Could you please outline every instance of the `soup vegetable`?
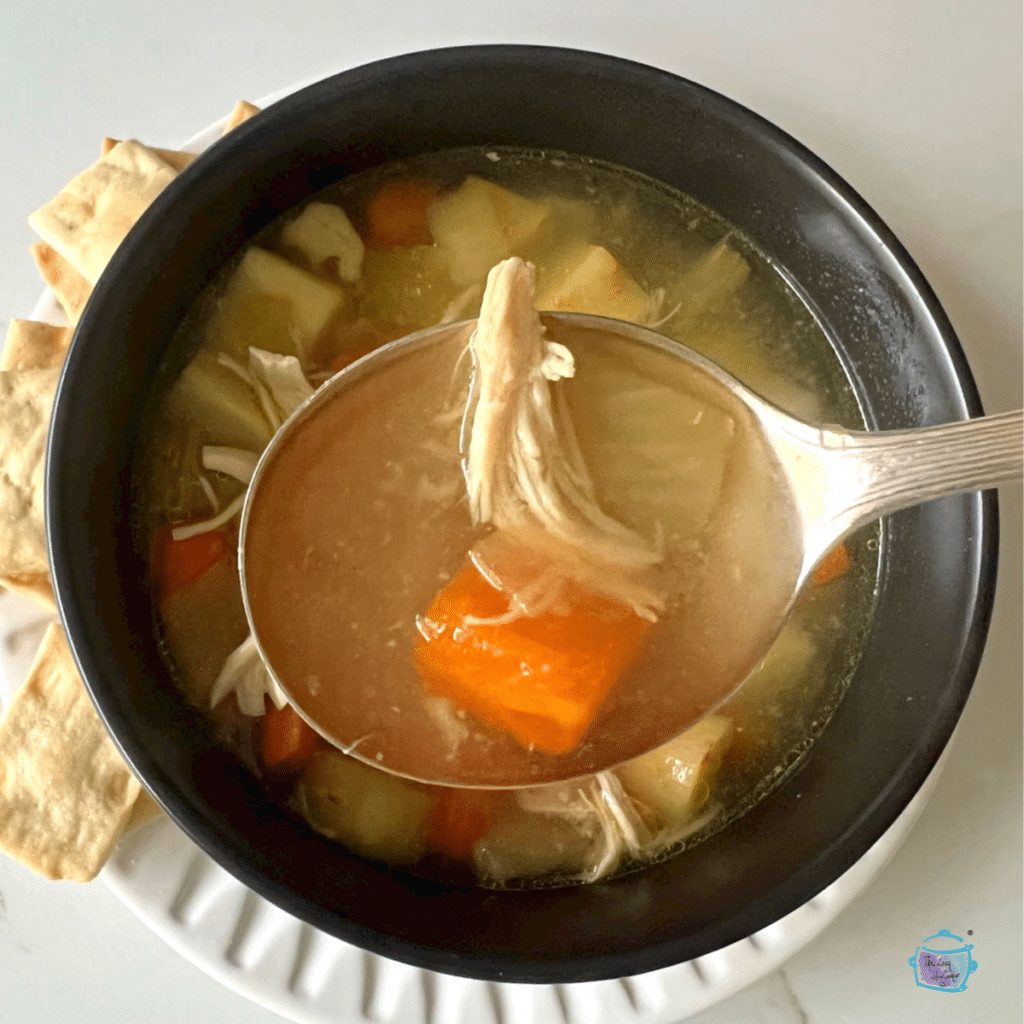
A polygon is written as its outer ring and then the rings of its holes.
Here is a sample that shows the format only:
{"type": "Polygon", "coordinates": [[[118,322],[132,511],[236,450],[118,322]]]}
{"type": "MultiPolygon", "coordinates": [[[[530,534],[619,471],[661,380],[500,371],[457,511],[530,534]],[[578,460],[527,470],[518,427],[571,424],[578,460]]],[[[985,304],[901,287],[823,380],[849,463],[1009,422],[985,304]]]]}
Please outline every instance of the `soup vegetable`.
{"type": "MultiPolygon", "coordinates": [[[[856,404],[832,350],[811,315],[764,258],[724,222],[693,202],[631,172],[560,154],[470,149],[426,156],[343,180],[265,228],[209,288],[181,329],[164,368],[167,385],[144,443],[148,533],[156,622],[169,663],[187,699],[208,710],[222,737],[311,827],[367,856],[492,885],[545,884],[600,878],[668,854],[733,820],[792,770],[829,717],[854,667],[871,609],[878,540],[866,532],[827,559],[770,653],[741,689],[686,732],[649,755],[578,780],[510,792],[427,786],[383,773],[327,744],[298,715],[262,667],[242,609],[237,567],[237,513],[259,454],[288,414],[335,372],[383,343],[422,328],[477,315],[490,267],[513,256],[536,266],[536,308],[594,313],[647,324],[707,355],[756,390],[802,418],[861,425],[856,404]]],[[[431,735],[454,757],[472,749],[475,765],[535,748],[585,750],[588,743],[613,743],[639,679],[684,703],[700,690],[700,671],[683,671],[687,639],[670,614],[688,575],[721,537],[751,537],[764,566],[780,556],[777,526],[720,522],[725,492],[751,480],[735,469],[734,423],[719,409],[682,405],[677,391],[597,350],[577,353],[578,376],[552,385],[575,429],[597,508],[647,549],[668,552],[667,575],[642,600],[635,589],[595,595],[628,606],[636,628],[601,609],[596,630],[579,613],[610,577],[602,569],[563,601],[508,618],[509,601],[486,612],[514,661],[542,618],[544,659],[594,675],[591,644],[616,651],[582,709],[541,721],[508,714],[509,698],[487,697],[488,676],[467,672],[465,651],[446,651],[443,672],[428,640],[440,620],[486,606],[490,584],[463,572],[466,551],[486,539],[467,511],[457,442],[466,394],[419,381],[437,400],[430,429],[409,437],[387,417],[387,403],[368,404],[359,443],[394,446],[394,477],[351,488],[352,507],[337,510],[397,536],[394,558],[367,575],[368,608],[338,619],[336,650],[347,671],[378,671],[385,683],[420,688],[424,713],[419,730],[393,731],[392,742],[412,747],[431,735]]],[[[326,673],[309,672],[311,695],[339,704],[326,673]]],[[[711,635],[696,647],[727,652],[728,637],[711,635]]],[[[284,641],[292,631],[286,597],[278,614],[284,641]]],[[[299,577],[318,571],[296,554],[289,562],[299,577]]],[[[384,719],[391,705],[384,689],[377,697],[384,719]]]]}

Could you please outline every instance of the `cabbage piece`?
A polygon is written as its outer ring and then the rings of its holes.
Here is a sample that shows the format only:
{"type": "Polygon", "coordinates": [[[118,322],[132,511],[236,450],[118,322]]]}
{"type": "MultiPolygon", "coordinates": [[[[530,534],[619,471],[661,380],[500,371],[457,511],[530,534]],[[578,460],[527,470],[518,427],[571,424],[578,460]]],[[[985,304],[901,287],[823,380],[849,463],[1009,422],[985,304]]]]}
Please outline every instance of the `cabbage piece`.
{"type": "Polygon", "coordinates": [[[239,495],[224,509],[212,518],[201,522],[173,527],[171,532],[173,541],[181,541],[217,529],[231,521],[234,517],[240,513],[244,504],[245,493],[239,495]]]}
{"type": "MultiPolygon", "coordinates": [[[[553,397],[549,383],[574,374],[573,355],[562,345],[545,341],[543,327],[534,306],[534,267],[515,257],[491,269],[472,347],[475,361],[474,386],[468,418],[471,428],[465,467],[469,506],[474,522],[506,530],[522,550],[543,543],[548,560],[562,567],[563,579],[628,605],[651,621],[664,606],[664,596],[643,582],[643,575],[661,560],[661,552],[634,532],[604,513],[595,500],[593,487],[560,392],[553,397]]],[[[556,606],[559,589],[553,580],[543,587],[550,600],[527,610],[532,615],[556,606]]],[[[500,577],[507,568],[491,564],[491,574],[500,577]]],[[[477,563],[488,576],[483,558],[477,563]]]]}
{"type": "Polygon", "coordinates": [[[246,485],[250,482],[259,458],[256,453],[242,449],[220,446],[204,446],[202,450],[202,461],[204,468],[214,472],[219,472],[231,477],[246,485]]]}
{"type": "Polygon", "coordinates": [[[659,382],[659,362],[647,363],[647,352],[632,353],[629,366],[605,353],[587,351],[584,369],[589,387],[570,388],[567,398],[573,422],[592,459],[595,491],[611,512],[622,495],[628,495],[631,510],[639,522],[660,523],[666,533],[695,538],[708,525],[719,502],[725,472],[738,434],[733,417],[708,394],[692,394],[679,387],[659,382]]]}

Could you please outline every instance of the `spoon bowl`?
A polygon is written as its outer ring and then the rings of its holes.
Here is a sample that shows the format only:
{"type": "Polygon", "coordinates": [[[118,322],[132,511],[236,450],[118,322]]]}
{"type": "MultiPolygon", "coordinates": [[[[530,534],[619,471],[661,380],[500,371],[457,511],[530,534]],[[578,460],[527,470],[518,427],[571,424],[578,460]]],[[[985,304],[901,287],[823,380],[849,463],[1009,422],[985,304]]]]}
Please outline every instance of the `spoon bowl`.
{"type": "MultiPolygon", "coordinates": [[[[746,420],[744,442],[749,458],[771,468],[753,487],[743,487],[745,508],[729,510],[738,516],[755,514],[773,545],[773,557],[757,567],[757,614],[735,616],[736,591],[709,581],[693,619],[714,622],[714,644],[729,656],[680,666],[680,691],[699,687],[699,695],[678,693],[670,711],[650,699],[620,706],[609,697],[608,733],[565,755],[525,749],[509,738],[474,732],[428,694],[408,667],[412,657],[407,635],[361,638],[345,632],[346,616],[368,598],[368,579],[388,559],[400,564],[415,559],[422,541],[404,544],[402,519],[370,538],[365,521],[387,518],[388,498],[376,498],[375,515],[345,518],[353,487],[397,474],[426,422],[465,405],[470,369],[467,351],[474,322],[437,326],[386,345],[337,374],[302,405],[278,431],[257,465],[243,506],[239,550],[243,598],[250,627],[268,673],[310,725],[342,751],[390,772],[432,784],[509,789],[561,781],[613,767],[662,745],[723,703],[762,659],[783,626],[803,587],[825,554],[852,531],[883,514],[945,494],[983,488],[1022,475],[1022,416],[1014,413],[906,432],[854,432],[802,423],[765,401],[706,358],[644,327],[582,314],[544,314],[547,331],[574,349],[599,342],[628,346],[658,360],[651,372],[658,377],[685,366],[728,400],[735,420],[746,420]],[[331,522],[330,593],[302,612],[305,573],[317,573],[316,560],[312,522],[331,522]],[[432,391],[444,399],[421,420],[398,403],[426,375],[433,375],[432,391]],[[336,624],[327,662],[305,654],[336,624]],[[404,690],[381,689],[381,680],[404,673],[412,680],[404,690]],[[363,563],[369,548],[379,548],[376,567],[363,563]],[[448,747],[424,738],[440,732],[448,747]],[[287,616],[286,631],[274,628],[287,616]]],[[[720,564],[708,581],[741,575],[732,565],[744,552],[711,548],[720,564]]],[[[433,585],[392,615],[417,622],[433,585]]],[[[464,533],[453,542],[458,553],[469,549],[473,536],[464,533]]],[[[359,629],[355,613],[348,626],[359,629]]]]}

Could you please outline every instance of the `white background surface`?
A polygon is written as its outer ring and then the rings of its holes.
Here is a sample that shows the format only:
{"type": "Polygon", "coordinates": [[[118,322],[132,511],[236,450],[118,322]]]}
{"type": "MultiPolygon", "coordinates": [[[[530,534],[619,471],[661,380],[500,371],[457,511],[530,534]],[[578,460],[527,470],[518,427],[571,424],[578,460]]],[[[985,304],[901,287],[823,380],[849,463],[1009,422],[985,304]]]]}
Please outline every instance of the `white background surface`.
{"type": "MultiPolygon", "coordinates": [[[[720,90],[778,123],[826,160],[874,206],[922,266],[962,339],[989,412],[1018,407],[1021,400],[1022,21],[1020,0],[860,0],[750,0],[553,3],[450,0],[446,5],[379,0],[358,6],[338,0],[149,3],[81,2],[72,7],[0,1],[0,323],[29,314],[42,288],[27,250],[33,239],[24,219],[96,156],[104,134],[172,147],[225,114],[239,97],[254,99],[284,86],[384,56],[432,46],[484,42],[536,42],[596,49],[654,64],[720,90]]],[[[939,1024],[943,1022],[1019,1024],[1022,1010],[1021,774],[1021,491],[1018,485],[1001,493],[1002,541],[999,593],[986,656],[940,787],[907,844],[872,887],[821,937],[770,978],[696,1018],[697,1024],[939,1024]],[[922,940],[942,928],[970,937],[979,966],[964,993],[940,994],[916,987],[907,960],[922,940]]],[[[101,885],[48,884],[0,859],[0,1023],[138,1021],[150,1024],[270,1024],[281,1019],[218,985],[162,945],[101,885]]]]}

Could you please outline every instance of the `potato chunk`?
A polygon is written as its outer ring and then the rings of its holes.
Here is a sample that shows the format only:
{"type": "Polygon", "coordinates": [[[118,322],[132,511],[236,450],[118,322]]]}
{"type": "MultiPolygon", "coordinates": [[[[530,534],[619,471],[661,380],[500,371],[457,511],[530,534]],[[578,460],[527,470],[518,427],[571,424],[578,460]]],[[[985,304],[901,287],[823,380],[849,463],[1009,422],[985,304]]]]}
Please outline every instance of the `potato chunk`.
{"type": "Polygon", "coordinates": [[[538,287],[535,303],[536,309],[566,312],[577,312],[605,316],[632,322],[647,322],[651,308],[651,300],[647,294],[604,247],[592,245],[579,245],[571,248],[556,261],[554,267],[544,275],[538,287]]]}
{"type": "Polygon", "coordinates": [[[353,283],[359,280],[365,249],[364,244],[343,210],[334,204],[311,202],[298,217],[285,225],[281,233],[281,243],[300,251],[313,267],[319,266],[329,259],[337,260],[337,275],[345,282],[353,283]]]}
{"type": "Polygon", "coordinates": [[[423,787],[375,769],[355,759],[334,751],[320,751],[314,754],[301,779],[294,798],[302,814],[317,831],[342,843],[356,853],[393,864],[413,864],[422,854],[425,843],[425,823],[433,803],[432,795],[423,787]]]}
{"type": "Polygon", "coordinates": [[[245,364],[250,346],[285,355],[297,355],[302,362],[325,326],[344,304],[345,294],[341,286],[315,276],[275,254],[255,246],[248,249],[230,281],[209,329],[213,347],[221,349],[245,364]]]}
{"type": "Polygon", "coordinates": [[[549,211],[542,205],[476,176],[470,175],[452,193],[427,209],[427,217],[434,240],[447,256],[452,281],[459,286],[484,280],[490,268],[505,259],[522,253],[532,237],[549,215],[549,211]]]}
{"type": "Polygon", "coordinates": [[[807,627],[808,603],[804,602],[794,612],[761,663],[754,670],[728,704],[727,711],[735,722],[736,730],[729,756],[731,763],[748,766],[772,752],[781,728],[780,723],[799,713],[798,708],[809,706],[817,700],[829,675],[817,641],[807,627]]]}
{"type": "Polygon", "coordinates": [[[628,793],[635,799],[655,812],[666,826],[675,826],[690,820],[707,800],[724,754],[732,740],[733,724],[730,718],[711,714],[679,736],[658,748],[617,768],[616,773],[628,793]]]}
{"type": "Polygon", "coordinates": [[[479,876],[491,882],[501,883],[520,878],[533,878],[556,874],[573,877],[582,873],[590,861],[595,843],[593,836],[573,822],[558,816],[515,812],[499,819],[474,846],[474,865],[479,876]]]}
{"type": "Polygon", "coordinates": [[[185,368],[169,394],[168,409],[172,415],[196,424],[205,443],[235,447],[258,452],[265,447],[273,433],[250,387],[228,367],[220,363],[209,350],[201,350],[185,368]]]}
{"type": "Polygon", "coordinates": [[[172,593],[163,602],[160,609],[168,651],[178,671],[179,682],[188,699],[199,708],[208,706],[211,691],[225,661],[232,652],[245,638],[249,630],[241,595],[237,566],[233,556],[225,556],[193,582],[172,593]]]}

